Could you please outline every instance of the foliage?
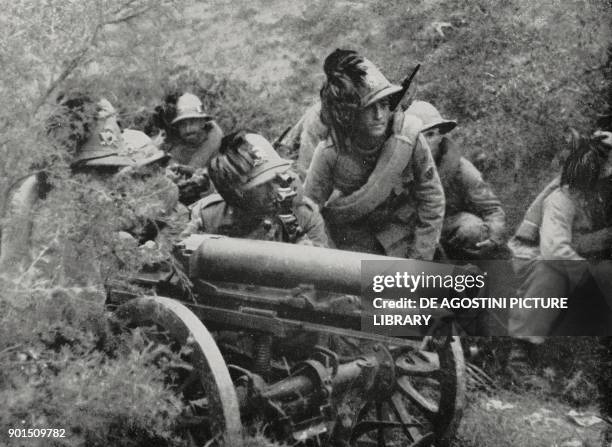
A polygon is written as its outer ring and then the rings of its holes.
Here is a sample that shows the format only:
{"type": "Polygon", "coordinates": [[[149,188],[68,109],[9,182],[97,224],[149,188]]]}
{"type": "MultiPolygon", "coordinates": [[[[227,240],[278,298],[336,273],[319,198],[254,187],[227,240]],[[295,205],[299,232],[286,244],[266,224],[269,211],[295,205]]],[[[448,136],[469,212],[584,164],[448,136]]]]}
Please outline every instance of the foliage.
{"type": "MultiPolygon", "coordinates": [[[[139,346],[138,340],[129,338],[119,339],[109,331],[104,306],[104,298],[99,289],[75,287],[70,288],[48,287],[42,283],[26,288],[12,282],[3,282],[0,324],[0,397],[4,403],[0,418],[0,426],[5,434],[9,428],[54,427],[66,429],[66,438],[54,440],[65,445],[136,445],[140,442],[181,445],[174,432],[174,421],[182,407],[176,396],[164,386],[162,371],[152,367],[152,354],[139,346]]],[[[39,445],[48,445],[50,439],[39,438],[39,445]]]]}
{"type": "MultiPolygon", "coordinates": [[[[168,55],[170,43],[164,40],[163,33],[180,21],[180,8],[185,2],[168,2],[164,0],[115,0],[74,2],[66,0],[52,0],[41,2],[34,0],[22,0],[7,5],[0,15],[0,93],[3,98],[3,106],[0,112],[0,156],[4,163],[0,164],[0,218],[4,216],[9,189],[21,177],[25,175],[33,163],[39,166],[54,166],[53,159],[65,157],[49,144],[43,136],[46,119],[56,106],[55,100],[60,90],[65,89],[70,80],[103,72],[117,83],[130,71],[151,70],[168,55]],[[155,45],[156,51],[152,53],[150,45],[155,45]]],[[[92,87],[91,96],[102,94],[101,90],[92,87]]]]}
{"type": "MultiPolygon", "coordinates": [[[[67,429],[60,445],[182,445],[174,422],[182,407],[176,396],[165,387],[163,372],[151,366],[150,354],[130,338],[119,339],[108,330],[102,283],[135,270],[144,261],[134,245],[129,251],[116,230],[125,228],[137,234],[143,224],[159,213],[154,200],[139,201],[160,192],[160,176],[141,181],[128,176],[107,185],[103,176],[72,175],[67,167],[74,154],[74,144],[84,128],[69,127],[75,120],[48,122],[47,117],[57,108],[56,97],[78,80],[103,72],[120,83],[130,71],[157,64],[164,55],[162,32],[175,22],[179,3],[152,0],[54,1],[21,1],[7,4],[0,16],[1,63],[0,88],[4,103],[0,115],[0,218],[4,215],[9,189],[32,169],[44,169],[52,189],[34,215],[31,262],[0,280],[0,396],[4,404],[0,416],[0,425],[5,434],[9,428],[54,427],[67,429]],[[46,138],[46,126],[54,125],[54,133],[61,144],[53,144],[46,138]],[[151,55],[150,46],[158,43],[158,52],[151,55]]],[[[25,222],[10,222],[17,216],[4,216],[3,225],[29,225],[25,222]]],[[[103,90],[92,88],[86,92],[97,98],[103,90]]],[[[48,445],[50,440],[40,438],[40,445],[48,445]]]]}

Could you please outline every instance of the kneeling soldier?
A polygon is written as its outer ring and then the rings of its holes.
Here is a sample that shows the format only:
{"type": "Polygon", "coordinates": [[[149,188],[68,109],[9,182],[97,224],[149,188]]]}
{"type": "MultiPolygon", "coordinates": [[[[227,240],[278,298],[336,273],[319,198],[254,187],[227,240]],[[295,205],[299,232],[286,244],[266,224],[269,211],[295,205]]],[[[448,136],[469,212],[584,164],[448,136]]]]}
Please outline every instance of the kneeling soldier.
{"type": "Polygon", "coordinates": [[[190,222],[181,237],[200,232],[225,235],[242,238],[312,244],[318,246],[328,246],[328,241],[324,222],[316,205],[309,199],[301,195],[300,186],[296,175],[289,170],[290,162],[281,158],[266,139],[260,135],[246,132],[238,132],[227,136],[223,140],[219,154],[211,159],[209,170],[210,177],[219,194],[214,194],[198,201],[192,210],[190,222]]]}
{"type": "Polygon", "coordinates": [[[421,119],[423,126],[422,133],[429,144],[443,186],[446,199],[445,215],[440,242],[448,258],[459,260],[494,259],[509,257],[509,251],[504,243],[505,223],[505,214],[497,197],[490,187],[483,179],[481,174],[472,163],[462,156],[459,149],[447,135],[451,131],[456,127],[456,121],[444,119],[434,106],[424,101],[414,101],[405,112],[421,119]]]}
{"type": "Polygon", "coordinates": [[[425,260],[432,260],[440,236],[444,210],[444,197],[442,188],[428,144],[420,134],[422,121],[399,110],[392,110],[396,96],[402,92],[402,86],[391,84],[372,62],[352,50],[337,49],[326,57],[323,69],[327,77],[321,90],[321,120],[329,129],[330,137],[318,144],[307,172],[304,189],[307,196],[322,207],[331,238],[339,249],[425,260]]]}

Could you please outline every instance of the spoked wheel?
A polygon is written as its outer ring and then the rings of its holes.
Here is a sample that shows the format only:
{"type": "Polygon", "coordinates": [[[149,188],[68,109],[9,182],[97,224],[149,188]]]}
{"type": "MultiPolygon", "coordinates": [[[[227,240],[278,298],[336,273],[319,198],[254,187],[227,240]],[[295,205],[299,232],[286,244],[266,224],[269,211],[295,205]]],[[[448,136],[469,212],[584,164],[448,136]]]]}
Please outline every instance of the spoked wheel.
{"type": "Polygon", "coordinates": [[[462,348],[457,337],[451,339],[426,337],[422,342],[420,349],[391,348],[389,354],[393,359],[394,367],[386,390],[381,390],[376,397],[366,401],[356,415],[350,442],[353,447],[383,447],[387,446],[410,447],[446,446],[453,438],[462,415],[462,411],[465,401],[465,366],[462,348]]]}
{"type": "Polygon", "coordinates": [[[232,381],[224,360],[213,338],[201,321],[185,306],[175,300],[161,297],[142,297],[125,303],[117,309],[116,316],[129,327],[140,328],[147,340],[161,356],[169,350],[180,357],[180,362],[175,369],[171,363],[164,368],[167,374],[166,382],[176,392],[180,394],[187,409],[181,417],[180,424],[186,429],[192,444],[200,446],[239,445],[242,439],[242,429],[238,402],[232,381]]]}

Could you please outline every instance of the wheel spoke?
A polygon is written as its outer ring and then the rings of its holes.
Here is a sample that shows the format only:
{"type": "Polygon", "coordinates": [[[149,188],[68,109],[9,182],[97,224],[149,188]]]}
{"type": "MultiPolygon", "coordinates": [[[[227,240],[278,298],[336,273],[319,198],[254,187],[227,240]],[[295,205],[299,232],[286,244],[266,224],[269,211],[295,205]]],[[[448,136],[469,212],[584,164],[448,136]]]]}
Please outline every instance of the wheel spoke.
{"type": "Polygon", "coordinates": [[[413,385],[407,376],[403,376],[398,379],[397,382],[399,388],[402,394],[412,402],[426,416],[429,421],[433,421],[437,414],[439,409],[437,403],[433,402],[421,394],[413,385]]]}
{"type": "Polygon", "coordinates": [[[454,435],[460,419],[465,398],[463,353],[458,339],[454,338],[439,344],[435,338],[428,337],[412,343],[416,346],[394,346],[387,348],[394,359],[395,389],[392,395],[386,395],[365,404],[358,413],[351,435],[350,445],[357,447],[379,447],[383,444],[387,447],[416,447],[447,446],[454,435]]]}
{"type": "Polygon", "coordinates": [[[419,432],[412,425],[413,418],[409,414],[404,404],[402,395],[396,391],[390,399],[390,404],[397,419],[401,422],[403,431],[407,438],[411,441],[416,441],[419,436],[419,432]]]}
{"type": "Polygon", "coordinates": [[[404,374],[415,376],[426,376],[436,378],[440,372],[440,365],[439,356],[437,353],[426,351],[421,351],[419,352],[413,352],[409,354],[403,355],[397,358],[395,363],[397,373],[404,374]]]}

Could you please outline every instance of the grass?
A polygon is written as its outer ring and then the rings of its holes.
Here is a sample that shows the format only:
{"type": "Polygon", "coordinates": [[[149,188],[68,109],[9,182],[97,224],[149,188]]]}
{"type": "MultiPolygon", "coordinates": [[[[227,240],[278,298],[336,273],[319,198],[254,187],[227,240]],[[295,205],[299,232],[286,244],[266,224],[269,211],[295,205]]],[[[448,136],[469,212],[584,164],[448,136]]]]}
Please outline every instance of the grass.
{"type": "MultiPolygon", "coordinates": [[[[577,445],[582,446],[596,446],[603,423],[587,428],[581,427],[570,421],[566,415],[572,407],[541,395],[503,391],[493,397],[505,404],[512,404],[513,408],[498,410],[490,408],[491,397],[484,394],[471,394],[469,404],[464,414],[454,447],[544,447],[577,445]]],[[[596,408],[587,408],[592,412],[596,413],[596,408]]]]}
{"type": "Polygon", "coordinates": [[[204,3],[197,3],[193,20],[208,25],[203,31],[203,39],[213,41],[225,30],[236,29],[219,45],[206,46],[192,55],[194,63],[263,89],[261,99],[267,106],[271,126],[260,129],[272,139],[287,126],[295,122],[310,101],[317,96],[322,79],[322,60],[335,47],[350,47],[361,51],[380,66],[392,80],[400,81],[417,62],[423,63],[418,79],[417,97],[432,102],[448,116],[458,119],[460,126],[454,134],[468,156],[485,155],[484,169],[506,206],[511,227],[517,224],[527,203],[556,171],[563,144],[563,134],[570,125],[588,133],[595,127],[598,115],[606,112],[607,86],[605,82],[610,18],[609,5],[600,0],[530,2],[526,0],[483,0],[471,2],[448,0],[406,2],[381,0],[332,2],[317,0],[305,4],[295,1],[272,0],[249,2],[238,0],[231,3],[232,15],[228,17],[226,8],[210,8],[204,3]],[[441,35],[435,28],[438,23],[446,23],[441,35]]]}

